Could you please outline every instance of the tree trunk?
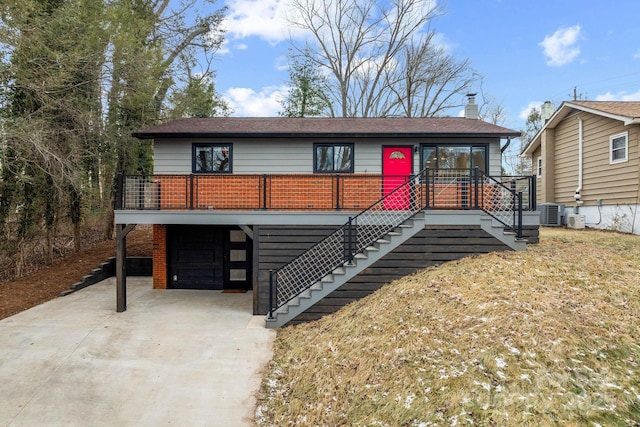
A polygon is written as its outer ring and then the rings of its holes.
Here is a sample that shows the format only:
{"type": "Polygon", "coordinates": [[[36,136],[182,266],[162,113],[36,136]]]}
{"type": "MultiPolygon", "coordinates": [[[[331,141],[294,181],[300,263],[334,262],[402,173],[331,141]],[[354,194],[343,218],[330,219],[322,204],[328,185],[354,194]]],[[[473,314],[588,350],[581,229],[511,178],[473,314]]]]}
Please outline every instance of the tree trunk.
{"type": "Polygon", "coordinates": [[[72,225],[74,225],[73,229],[74,239],[74,251],[78,253],[81,249],[81,233],[80,222],[77,222],[72,225]]]}
{"type": "Polygon", "coordinates": [[[46,263],[50,265],[53,261],[54,246],[55,236],[55,232],[53,228],[51,227],[47,227],[46,236],[46,263]]]}

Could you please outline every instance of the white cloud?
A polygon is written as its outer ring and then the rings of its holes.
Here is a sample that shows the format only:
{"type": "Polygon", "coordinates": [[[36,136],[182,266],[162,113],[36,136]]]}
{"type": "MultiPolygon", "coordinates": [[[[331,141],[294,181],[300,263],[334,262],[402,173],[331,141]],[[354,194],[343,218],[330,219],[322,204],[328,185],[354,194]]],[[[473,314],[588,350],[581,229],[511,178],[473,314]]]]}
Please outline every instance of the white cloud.
{"type": "Polygon", "coordinates": [[[535,108],[539,110],[540,110],[541,107],[543,103],[538,101],[535,101],[531,102],[525,107],[521,110],[518,116],[521,119],[526,121],[531,111],[535,108]]]}
{"type": "Polygon", "coordinates": [[[269,43],[274,44],[288,39],[291,29],[287,24],[285,17],[287,4],[287,0],[227,0],[227,4],[229,11],[223,25],[227,32],[227,36],[233,39],[243,39],[252,36],[260,37],[268,41],[269,43]]]}
{"type": "Polygon", "coordinates": [[[633,58],[638,59],[640,59],[640,47],[639,50],[638,48],[634,54],[633,53],[633,58]]]}
{"type": "Polygon", "coordinates": [[[288,88],[284,86],[271,86],[263,88],[258,92],[250,88],[231,88],[224,92],[223,96],[234,110],[234,116],[245,117],[275,117],[282,108],[280,102],[287,94],[288,88]]]}
{"type": "Polygon", "coordinates": [[[596,96],[595,100],[598,101],[640,101],[640,89],[634,93],[628,93],[624,91],[616,93],[606,92],[608,93],[596,96]]]}
{"type": "Polygon", "coordinates": [[[551,35],[545,37],[543,41],[538,44],[543,47],[544,54],[547,58],[547,65],[552,66],[561,66],[571,62],[579,55],[580,49],[577,43],[580,37],[581,28],[579,24],[571,27],[559,29],[551,35]]]}

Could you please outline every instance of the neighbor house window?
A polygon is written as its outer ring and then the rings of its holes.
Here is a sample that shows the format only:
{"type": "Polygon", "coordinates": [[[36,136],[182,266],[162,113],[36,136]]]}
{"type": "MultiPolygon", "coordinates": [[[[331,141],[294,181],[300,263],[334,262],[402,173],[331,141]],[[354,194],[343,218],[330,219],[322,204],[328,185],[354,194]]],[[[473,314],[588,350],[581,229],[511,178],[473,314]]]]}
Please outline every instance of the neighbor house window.
{"type": "Polygon", "coordinates": [[[480,171],[486,173],[488,165],[488,149],[486,145],[438,145],[424,144],[422,147],[422,165],[423,169],[428,167],[431,169],[470,169],[478,167],[480,171]]]}
{"type": "Polygon", "coordinates": [[[542,178],[542,157],[538,157],[537,159],[536,166],[537,176],[538,178],[542,178]]]}
{"type": "Polygon", "coordinates": [[[231,173],[232,144],[193,144],[193,173],[231,173]]]}
{"type": "Polygon", "coordinates": [[[331,144],[317,143],[314,146],[314,173],[353,173],[354,169],[354,145],[350,143],[331,144]]]}
{"type": "Polygon", "coordinates": [[[628,159],[628,131],[620,134],[614,135],[610,137],[610,163],[613,164],[613,163],[626,162],[628,159]]]}

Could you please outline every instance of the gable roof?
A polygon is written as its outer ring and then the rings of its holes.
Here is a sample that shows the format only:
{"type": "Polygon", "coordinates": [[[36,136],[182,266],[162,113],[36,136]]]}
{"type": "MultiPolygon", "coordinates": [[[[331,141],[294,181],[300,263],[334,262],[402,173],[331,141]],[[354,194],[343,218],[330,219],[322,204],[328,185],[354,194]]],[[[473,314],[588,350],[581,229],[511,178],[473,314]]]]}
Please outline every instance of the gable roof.
{"type": "Polygon", "coordinates": [[[640,124],[640,102],[614,101],[564,101],[536,135],[522,151],[523,155],[533,153],[540,145],[542,132],[546,129],[553,129],[568,115],[575,110],[582,111],[620,121],[626,126],[636,124],[640,124]]]}
{"type": "Polygon", "coordinates": [[[259,118],[233,117],[216,117],[212,118],[185,118],[174,120],[155,126],[149,127],[133,133],[134,137],[141,139],[189,137],[283,137],[290,136],[355,137],[359,136],[372,137],[417,136],[465,136],[486,137],[519,137],[520,132],[474,119],[451,117],[421,118],[287,118],[281,117],[259,118]]]}

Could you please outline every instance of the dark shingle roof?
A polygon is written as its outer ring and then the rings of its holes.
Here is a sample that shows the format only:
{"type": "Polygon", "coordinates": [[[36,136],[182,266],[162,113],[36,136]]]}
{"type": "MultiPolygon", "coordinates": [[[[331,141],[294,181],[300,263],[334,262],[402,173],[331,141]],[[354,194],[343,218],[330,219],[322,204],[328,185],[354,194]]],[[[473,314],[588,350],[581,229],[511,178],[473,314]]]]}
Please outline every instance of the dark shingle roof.
{"type": "Polygon", "coordinates": [[[424,118],[282,118],[278,117],[262,118],[218,117],[214,118],[186,118],[174,120],[132,133],[136,138],[145,139],[180,137],[245,136],[278,137],[291,136],[388,136],[456,136],[515,137],[520,136],[520,132],[491,124],[480,120],[452,117],[424,118]]]}

